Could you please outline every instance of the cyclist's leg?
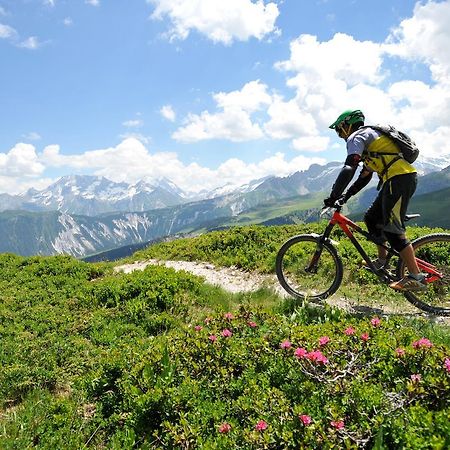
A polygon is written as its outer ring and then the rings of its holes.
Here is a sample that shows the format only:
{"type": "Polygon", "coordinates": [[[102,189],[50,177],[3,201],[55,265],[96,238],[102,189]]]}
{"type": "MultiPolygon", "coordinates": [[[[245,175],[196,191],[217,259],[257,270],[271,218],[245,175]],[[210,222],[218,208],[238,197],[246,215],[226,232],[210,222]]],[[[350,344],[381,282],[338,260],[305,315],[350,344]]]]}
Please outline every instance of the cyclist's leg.
{"type": "Polygon", "coordinates": [[[377,244],[378,254],[378,261],[385,261],[387,256],[387,250],[381,245],[385,243],[386,238],[383,232],[384,225],[383,216],[383,196],[384,186],[377,196],[372,204],[365,213],[364,220],[366,224],[367,228],[369,232],[372,236],[377,244]]]}
{"type": "Polygon", "coordinates": [[[408,279],[403,279],[398,282],[392,283],[391,287],[395,289],[418,289],[423,287],[422,282],[424,277],[420,273],[415,258],[414,250],[408,239],[406,238],[404,221],[410,199],[414,193],[417,183],[417,178],[416,174],[406,174],[393,177],[385,183],[382,201],[383,209],[384,231],[389,242],[393,248],[399,252],[407,267],[410,275],[408,279]]]}

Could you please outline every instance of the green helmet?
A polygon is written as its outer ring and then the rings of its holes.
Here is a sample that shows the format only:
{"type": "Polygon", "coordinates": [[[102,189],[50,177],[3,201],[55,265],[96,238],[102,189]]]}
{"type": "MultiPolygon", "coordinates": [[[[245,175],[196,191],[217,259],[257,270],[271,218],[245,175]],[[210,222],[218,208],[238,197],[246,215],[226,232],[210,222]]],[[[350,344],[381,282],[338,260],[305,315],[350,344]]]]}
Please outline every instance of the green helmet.
{"type": "Polygon", "coordinates": [[[334,123],[329,126],[329,128],[334,129],[338,128],[343,124],[347,125],[351,125],[355,123],[361,122],[364,123],[365,117],[361,110],[348,110],[339,115],[339,116],[334,123]]]}

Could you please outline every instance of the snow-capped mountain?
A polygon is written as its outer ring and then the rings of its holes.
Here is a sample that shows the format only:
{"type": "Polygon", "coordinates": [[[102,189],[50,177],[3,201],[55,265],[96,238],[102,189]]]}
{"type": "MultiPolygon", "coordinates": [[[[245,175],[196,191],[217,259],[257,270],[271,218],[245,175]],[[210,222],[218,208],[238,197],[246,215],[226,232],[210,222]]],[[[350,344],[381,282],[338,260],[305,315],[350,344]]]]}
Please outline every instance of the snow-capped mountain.
{"type": "Polygon", "coordinates": [[[167,180],[151,183],[144,181],[140,181],[134,184],[120,183],[114,182],[103,177],[74,175],[63,177],[45,189],[40,191],[32,189],[21,195],[15,196],[0,196],[0,210],[13,209],[18,209],[30,211],[59,211],[67,213],[92,216],[115,211],[142,211],[167,207],[183,203],[185,199],[181,190],[167,180]]]}

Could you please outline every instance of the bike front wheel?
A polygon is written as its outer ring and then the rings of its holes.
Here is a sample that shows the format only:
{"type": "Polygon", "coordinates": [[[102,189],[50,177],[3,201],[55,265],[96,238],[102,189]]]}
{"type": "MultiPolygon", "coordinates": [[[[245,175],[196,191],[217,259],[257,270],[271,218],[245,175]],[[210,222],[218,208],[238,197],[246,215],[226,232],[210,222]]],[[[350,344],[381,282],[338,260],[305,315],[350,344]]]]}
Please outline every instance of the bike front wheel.
{"type": "Polygon", "coordinates": [[[343,273],[343,267],[342,262],[337,252],[331,243],[322,241],[318,236],[310,235],[300,235],[292,238],[285,242],[278,252],[276,260],[276,273],[281,286],[291,295],[299,299],[322,300],[333,294],[339,287],[342,281],[343,273]]]}
{"type": "MultiPolygon", "coordinates": [[[[450,316],[450,234],[439,233],[420,237],[412,242],[421,272],[426,274],[427,280],[427,290],[423,291],[412,291],[404,293],[405,297],[414,305],[421,310],[437,315],[444,316],[450,316]],[[438,272],[439,276],[434,275],[438,272]]],[[[400,258],[397,268],[397,277],[402,278],[408,274],[406,265],[400,258]]]]}

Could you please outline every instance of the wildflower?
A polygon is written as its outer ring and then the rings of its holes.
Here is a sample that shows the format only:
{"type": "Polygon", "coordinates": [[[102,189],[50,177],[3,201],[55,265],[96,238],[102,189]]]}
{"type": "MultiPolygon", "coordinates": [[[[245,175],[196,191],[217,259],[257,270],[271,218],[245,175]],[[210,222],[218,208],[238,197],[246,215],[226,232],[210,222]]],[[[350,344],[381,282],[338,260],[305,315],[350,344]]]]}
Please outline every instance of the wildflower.
{"type": "Polygon", "coordinates": [[[225,319],[230,320],[234,319],[234,315],[230,312],[226,313],[225,312],[224,317],[225,319]]]}
{"type": "Polygon", "coordinates": [[[397,357],[401,357],[405,355],[405,350],[402,348],[398,348],[395,350],[396,354],[397,357]]]}
{"type": "Polygon", "coordinates": [[[211,317],[207,317],[206,319],[205,317],[204,323],[208,325],[211,321],[212,319],[211,317]]]}
{"type": "Polygon", "coordinates": [[[312,420],[310,416],[306,415],[299,415],[299,418],[301,422],[302,422],[304,426],[307,426],[311,424],[312,422],[312,420]]]}
{"type": "Polygon", "coordinates": [[[280,348],[284,349],[288,349],[291,348],[292,345],[290,341],[286,340],[282,342],[281,341],[280,348]]]}
{"type": "Polygon", "coordinates": [[[268,425],[264,420],[261,420],[256,424],[255,429],[258,431],[263,431],[267,429],[268,425]]]}
{"type": "Polygon", "coordinates": [[[412,374],[410,378],[413,383],[420,382],[421,380],[421,375],[419,374],[412,374]]]}
{"type": "Polygon", "coordinates": [[[231,337],[233,333],[228,329],[224,329],[222,332],[222,336],[225,337],[231,337]]]}
{"type": "Polygon", "coordinates": [[[444,362],[444,367],[446,370],[446,371],[450,373],[450,358],[446,358],[444,362]]]}
{"type": "Polygon", "coordinates": [[[344,421],[342,420],[338,420],[336,421],[331,421],[330,423],[332,427],[338,430],[343,429],[344,427],[344,421]]]}
{"type": "Polygon", "coordinates": [[[355,333],[355,329],[353,327],[349,327],[345,329],[344,332],[346,335],[351,336],[349,335],[354,335],[355,333]]]}
{"type": "Polygon", "coordinates": [[[198,325],[194,327],[195,331],[199,332],[200,331],[204,328],[203,327],[199,325],[198,325]]]}
{"type": "Polygon", "coordinates": [[[230,429],[232,428],[230,424],[226,422],[225,422],[221,424],[219,428],[219,432],[225,434],[232,430],[230,429]]]}
{"type": "Polygon", "coordinates": [[[217,340],[217,336],[215,335],[210,335],[208,339],[213,342],[215,342],[217,340]]]}
{"type": "Polygon", "coordinates": [[[256,322],[252,321],[247,322],[247,325],[252,328],[256,328],[257,326],[256,322]]]}
{"type": "Polygon", "coordinates": [[[295,356],[300,359],[301,358],[305,358],[308,353],[305,349],[301,348],[297,348],[294,353],[295,356]]]}
{"type": "Polygon", "coordinates": [[[371,320],[371,322],[372,326],[376,327],[380,326],[381,322],[381,320],[377,317],[373,317],[371,320]]]}
{"type": "Polygon", "coordinates": [[[323,336],[319,338],[319,344],[320,346],[324,346],[329,343],[330,339],[328,336],[323,336]]]}
{"type": "Polygon", "coordinates": [[[425,338],[422,338],[412,343],[413,348],[417,349],[422,348],[431,348],[433,345],[430,340],[429,340],[425,338]]]}
{"type": "Polygon", "coordinates": [[[361,339],[365,342],[367,342],[369,339],[369,335],[368,333],[364,333],[361,335],[361,339]]]}
{"type": "Polygon", "coordinates": [[[310,360],[310,361],[326,364],[328,363],[328,359],[318,350],[311,352],[306,355],[306,358],[310,360]]]}

